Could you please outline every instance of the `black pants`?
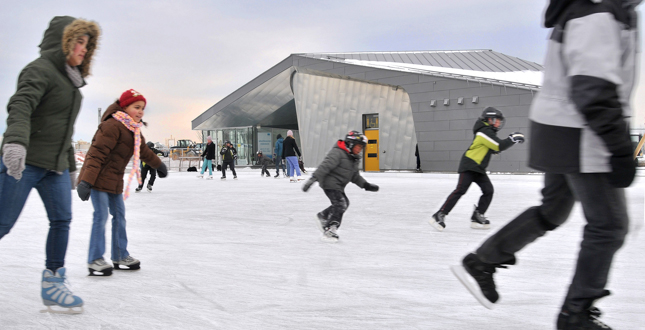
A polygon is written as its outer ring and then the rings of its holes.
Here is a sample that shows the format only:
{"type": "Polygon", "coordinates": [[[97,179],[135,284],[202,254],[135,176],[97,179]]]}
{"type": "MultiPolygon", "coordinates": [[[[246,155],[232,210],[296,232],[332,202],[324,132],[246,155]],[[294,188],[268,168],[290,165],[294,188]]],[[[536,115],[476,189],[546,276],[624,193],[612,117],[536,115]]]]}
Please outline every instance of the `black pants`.
{"type": "Polygon", "coordinates": [[[480,188],[482,192],[482,196],[480,198],[476,209],[482,214],[486,212],[492,200],[494,189],[490,180],[486,174],[470,171],[465,172],[459,173],[459,180],[456,189],[450,194],[440,210],[444,214],[449,214],[459,200],[467,191],[472,183],[475,182],[480,188]]]}
{"type": "Polygon", "coordinates": [[[270,176],[270,174],[268,170],[267,169],[267,164],[263,164],[262,166],[262,170],[261,174],[263,175],[267,175],[270,176]]]}
{"type": "Polygon", "coordinates": [[[148,171],[150,172],[150,179],[148,184],[153,187],[156,178],[157,170],[147,165],[144,166],[141,166],[141,179],[142,179],[140,187],[144,187],[143,186],[145,182],[148,171]]]}
{"type": "Polygon", "coordinates": [[[349,205],[349,200],[344,192],[338,190],[324,189],[324,192],[327,196],[332,204],[332,205],[320,212],[323,218],[327,220],[327,227],[334,225],[340,227],[342,220],[343,215],[347,209],[349,205]]]}
{"type": "MultiPolygon", "coordinates": [[[[605,288],[614,254],[623,244],[629,225],[624,190],[611,187],[608,182],[607,175],[602,173],[576,174],[547,174],[545,176],[545,184],[542,190],[542,204],[528,209],[514,219],[492,236],[487,239],[476,252],[479,258],[484,262],[492,264],[514,264],[516,252],[543,235],[548,231],[556,228],[567,220],[576,199],[580,201],[587,223],[584,230],[575,273],[564,302],[566,309],[573,312],[579,312],[590,307],[594,300],[610,294],[605,288]]],[[[580,236],[574,236],[569,239],[578,240],[580,236]]],[[[540,280],[537,274],[536,281],[540,280]]]]}
{"type": "Polygon", "coordinates": [[[236,177],[236,173],[235,168],[234,161],[232,162],[223,162],[222,165],[222,177],[226,177],[226,170],[227,166],[230,166],[230,169],[235,177],[236,177]]]}

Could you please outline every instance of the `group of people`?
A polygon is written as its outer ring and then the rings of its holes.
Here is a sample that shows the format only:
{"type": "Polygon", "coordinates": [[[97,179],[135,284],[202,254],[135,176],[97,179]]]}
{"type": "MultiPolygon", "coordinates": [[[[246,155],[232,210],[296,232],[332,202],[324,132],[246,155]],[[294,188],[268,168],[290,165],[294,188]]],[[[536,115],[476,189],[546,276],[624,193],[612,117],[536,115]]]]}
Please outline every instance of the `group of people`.
{"type": "MultiPolygon", "coordinates": [[[[624,242],[629,223],[623,189],[632,183],[636,169],[629,136],[630,98],[636,70],[637,24],[635,9],[641,0],[551,0],[545,14],[545,26],[552,29],[548,45],[543,84],[530,109],[531,142],[529,149],[529,166],[545,173],[542,204],[529,208],[488,238],[476,251],[465,256],[460,265],[451,267],[452,271],[482,305],[490,308],[500,299],[493,276],[496,270],[517,263],[516,252],[566,222],[576,200],[580,201],[587,221],[575,273],[557,319],[557,330],[588,329],[611,329],[599,320],[600,310],[593,303],[610,293],[605,289],[614,255],[624,242]]],[[[111,274],[113,267],[103,260],[107,215],[112,214],[112,263],[115,268],[138,269],[141,263],[128,253],[123,201],[128,198],[130,182],[135,176],[141,187],[139,160],[165,178],[167,169],[141,135],[146,99],[134,89],[127,90],[104,114],[78,178],[70,140],[82,97],[79,90],[84,85],[100,33],[97,23],[65,16],[53,18],[41,44],[41,57],[27,65],[20,74],[17,90],[8,103],[7,128],[4,135],[0,165],[0,239],[9,232],[17,220],[31,189],[36,188],[46,208],[50,226],[46,244],[46,259],[42,279],[41,297],[45,306],[82,307],[83,301],[66,287],[65,259],[71,215],[71,190],[75,188],[81,200],[93,199],[94,215],[88,258],[90,273],[111,274]],[[126,165],[133,155],[135,160],[124,191],[123,181],[126,165]]],[[[486,173],[489,157],[525,140],[523,133],[514,132],[504,139],[497,138],[497,132],[504,123],[503,113],[489,106],[475,122],[473,141],[459,163],[459,184],[429,221],[436,230],[445,231],[446,217],[473,181],[481,187],[482,195],[471,216],[471,228],[490,229],[490,223],[484,215],[493,197],[493,187],[486,173]]],[[[362,132],[351,131],[332,148],[302,188],[306,192],[317,181],[331,202],[330,206],[315,216],[325,240],[337,241],[342,218],[350,203],[343,189],[351,182],[368,191],[378,191],[379,187],[366,181],[359,173],[358,166],[361,153],[367,142],[362,132]]],[[[283,159],[289,164],[288,175],[297,182],[300,173],[297,161],[301,154],[290,131],[274,154],[277,176],[283,159]]],[[[234,166],[235,148],[227,141],[219,153],[223,157],[222,178],[228,165],[236,178],[234,166]]],[[[210,138],[204,152],[205,168],[211,168],[216,151],[210,138]]]]}
{"type": "MultiPolygon", "coordinates": [[[[277,135],[277,139],[274,145],[273,159],[276,166],[276,173],[275,178],[280,178],[280,169],[282,169],[283,177],[289,178],[291,182],[296,182],[304,180],[301,175],[303,170],[301,159],[302,155],[294,138],[292,130],[288,130],[286,139],[280,134],[277,135]]],[[[263,167],[263,175],[265,170],[267,175],[269,174],[265,167],[269,164],[265,158],[262,163],[263,167]]],[[[260,151],[259,155],[262,155],[260,151]]]]}
{"type": "MultiPolygon", "coordinates": [[[[235,161],[237,158],[237,151],[230,141],[226,140],[223,146],[219,153],[222,158],[221,172],[222,172],[221,180],[226,180],[226,169],[229,168],[233,174],[233,178],[237,180],[237,175],[235,169],[235,161]]],[[[213,180],[213,175],[212,173],[214,165],[214,160],[216,159],[215,150],[215,144],[213,141],[211,136],[207,136],[207,143],[201,156],[203,159],[203,164],[200,173],[196,178],[203,178],[206,170],[208,170],[209,174],[208,180],[213,180]]]]}

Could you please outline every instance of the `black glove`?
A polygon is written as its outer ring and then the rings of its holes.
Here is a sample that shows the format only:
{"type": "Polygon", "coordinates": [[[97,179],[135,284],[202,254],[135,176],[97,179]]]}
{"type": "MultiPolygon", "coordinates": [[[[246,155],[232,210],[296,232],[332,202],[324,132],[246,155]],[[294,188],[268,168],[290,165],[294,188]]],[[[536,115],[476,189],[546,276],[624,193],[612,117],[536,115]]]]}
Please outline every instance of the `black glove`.
{"type": "Polygon", "coordinates": [[[87,201],[90,197],[91,189],[92,185],[85,181],[81,181],[77,186],[76,188],[78,195],[82,201],[87,201]]]}
{"type": "Polygon", "coordinates": [[[508,137],[512,142],[517,143],[523,143],[525,140],[524,135],[520,132],[514,132],[510,134],[509,135],[508,137]]]}
{"type": "Polygon", "coordinates": [[[312,177],[306,181],[302,187],[302,190],[305,192],[307,192],[310,188],[317,180],[315,177],[312,177]]]}
{"type": "Polygon", "coordinates": [[[364,189],[367,191],[377,192],[379,190],[379,186],[374,184],[366,183],[365,182],[364,189]]]}
{"type": "Polygon", "coordinates": [[[612,171],[609,175],[609,181],[612,186],[618,188],[624,188],[630,186],[635,176],[636,171],[637,161],[631,154],[623,156],[612,156],[610,159],[610,163],[612,171]]]}
{"type": "Polygon", "coordinates": [[[167,167],[164,163],[160,163],[162,164],[157,168],[157,172],[158,172],[160,178],[164,178],[168,175],[168,171],[167,167]]]}

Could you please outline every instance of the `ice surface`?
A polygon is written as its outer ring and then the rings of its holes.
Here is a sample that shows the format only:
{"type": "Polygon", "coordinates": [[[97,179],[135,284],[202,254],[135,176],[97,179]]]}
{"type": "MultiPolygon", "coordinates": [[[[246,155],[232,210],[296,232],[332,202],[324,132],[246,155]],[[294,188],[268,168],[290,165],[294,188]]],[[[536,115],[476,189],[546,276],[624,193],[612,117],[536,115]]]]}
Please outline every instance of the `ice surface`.
{"type": "MultiPolygon", "coordinates": [[[[260,170],[238,169],[239,180],[204,180],[195,178],[195,173],[171,172],[167,179],[157,179],[152,193],[133,193],[126,202],[130,253],[142,262],[140,271],[117,271],[110,277],[88,277],[86,262],[93,210],[90,202],[81,202],[74,192],[72,225],[66,265],[73,292],[85,300],[85,312],[80,315],[56,315],[41,313],[40,278],[44,263],[44,247],[48,224],[45,211],[37,192],[33,190],[15,228],[0,241],[0,329],[496,329],[554,329],[555,319],[572,274],[584,220],[577,205],[568,223],[538,240],[518,254],[519,264],[495,274],[501,299],[492,311],[480,306],[448,269],[516,214],[539,202],[543,175],[490,175],[496,191],[488,216],[492,223],[491,231],[470,229],[469,218],[480,192],[474,184],[447,218],[445,231],[437,232],[426,222],[457,184],[457,174],[417,173],[363,173],[366,179],[381,186],[379,193],[366,192],[350,184],[346,191],[351,202],[339,232],[340,243],[323,243],[314,222],[315,213],[328,206],[328,200],[316,183],[307,194],[300,190],[301,184],[282,179],[260,178],[260,170]]],[[[616,257],[608,286],[613,294],[599,302],[604,321],[616,329],[642,329],[645,322],[645,292],[644,233],[631,233],[616,257]]],[[[632,222],[643,221],[645,177],[643,172],[627,191],[632,222]]],[[[109,245],[105,258],[110,260],[109,245]]]]}

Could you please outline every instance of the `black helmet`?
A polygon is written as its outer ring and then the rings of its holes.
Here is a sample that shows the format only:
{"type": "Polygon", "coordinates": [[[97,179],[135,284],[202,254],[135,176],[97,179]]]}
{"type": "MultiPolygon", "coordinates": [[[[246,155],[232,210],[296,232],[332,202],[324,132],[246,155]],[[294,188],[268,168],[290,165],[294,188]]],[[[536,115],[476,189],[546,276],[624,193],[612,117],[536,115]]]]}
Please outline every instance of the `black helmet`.
{"type": "Polygon", "coordinates": [[[232,144],[230,140],[226,140],[225,143],[226,144],[232,144]]]}
{"type": "Polygon", "coordinates": [[[149,142],[146,143],[147,147],[152,148],[154,148],[154,143],[149,141],[149,142]]]}
{"type": "Polygon", "coordinates": [[[489,107],[485,108],[481,115],[479,119],[487,123],[489,119],[499,119],[500,123],[499,127],[490,126],[496,131],[497,131],[501,129],[504,125],[505,124],[505,120],[502,112],[499,110],[493,107],[489,107]]]}
{"type": "Polygon", "coordinates": [[[258,150],[257,153],[258,157],[260,155],[263,155],[263,152],[260,150],[258,150]]]}
{"type": "MultiPolygon", "coordinates": [[[[367,143],[367,139],[365,135],[363,133],[354,130],[349,132],[348,133],[345,138],[345,143],[350,152],[351,153],[354,146],[358,144],[363,146],[364,147],[365,147],[367,143]]],[[[356,155],[352,154],[353,155],[358,158],[360,158],[360,154],[356,155]]]]}

